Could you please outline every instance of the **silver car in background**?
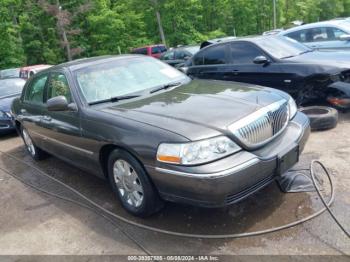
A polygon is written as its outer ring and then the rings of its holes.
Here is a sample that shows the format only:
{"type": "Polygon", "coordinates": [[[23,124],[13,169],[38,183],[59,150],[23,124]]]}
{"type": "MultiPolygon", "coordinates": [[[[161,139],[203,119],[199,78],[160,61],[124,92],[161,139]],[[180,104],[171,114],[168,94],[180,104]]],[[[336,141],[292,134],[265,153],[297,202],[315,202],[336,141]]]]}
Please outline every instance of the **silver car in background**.
{"type": "Polygon", "coordinates": [[[307,24],[299,26],[283,31],[278,34],[284,36],[291,38],[313,49],[328,50],[350,50],[350,18],[345,18],[343,19],[337,19],[326,21],[307,24]]]}

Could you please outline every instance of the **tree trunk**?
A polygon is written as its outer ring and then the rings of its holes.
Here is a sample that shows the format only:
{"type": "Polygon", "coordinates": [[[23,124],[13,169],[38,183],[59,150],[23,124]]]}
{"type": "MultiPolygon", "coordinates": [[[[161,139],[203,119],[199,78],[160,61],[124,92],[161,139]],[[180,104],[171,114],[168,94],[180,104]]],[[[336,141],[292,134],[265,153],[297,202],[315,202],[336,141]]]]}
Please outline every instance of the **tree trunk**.
{"type": "Polygon", "coordinates": [[[70,44],[67,37],[66,31],[62,23],[61,18],[62,20],[61,11],[61,7],[59,1],[59,0],[56,1],[56,2],[58,10],[57,21],[58,29],[62,37],[63,43],[66,49],[68,62],[69,61],[73,60],[72,59],[70,44]]]}
{"type": "Polygon", "coordinates": [[[166,42],[164,33],[162,24],[161,19],[160,13],[158,7],[158,1],[156,0],[151,0],[152,4],[153,3],[156,15],[158,25],[159,29],[160,37],[163,44],[166,45],[166,42]]]}
{"type": "Polygon", "coordinates": [[[62,32],[63,42],[64,42],[66,49],[67,53],[67,57],[68,61],[71,61],[72,60],[71,49],[69,41],[68,41],[65,29],[63,27],[62,32]]]}

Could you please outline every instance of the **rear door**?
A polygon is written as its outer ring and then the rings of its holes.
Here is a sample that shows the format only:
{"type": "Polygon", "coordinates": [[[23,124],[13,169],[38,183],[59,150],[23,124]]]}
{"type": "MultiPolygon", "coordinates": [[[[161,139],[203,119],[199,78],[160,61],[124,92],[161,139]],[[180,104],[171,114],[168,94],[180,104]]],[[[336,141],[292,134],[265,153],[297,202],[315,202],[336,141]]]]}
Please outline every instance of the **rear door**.
{"type": "Polygon", "coordinates": [[[285,85],[284,82],[284,76],[282,72],[279,64],[275,62],[270,56],[253,43],[244,41],[240,42],[230,42],[230,62],[235,66],[232,66],[232,70],[225,75],[226,80],[236,81],[277,88],[280,88],[285,85]],[[263,64],[255,64],[254,59],[259,56],[265,56],[269,61],[269,63],[263,64]]]}
{"type": "Polygon", "coordinates": [[[23,97],[21,98],[23,102],[19,111],[19,117],[21,120],[23,127],[26,128],[36,145],[42,148],[43,142],[43,128],[41,122],[45,108],[44,99],[44,92],[45,88],[48,78],[48,74],[44,73],[35,76],[28,84],[25,90],[23,97]]]}
{"type": "Polygon", "coordinates": [[[216,44],[206,48],[199,52],[194,56],[192,60],[193,64],[189,69],[188,73],[190,76],[202,79],[229,80],[226,79],[227,73],[233,70],[233,65],[229,63],[229,44],[216,44]]]}

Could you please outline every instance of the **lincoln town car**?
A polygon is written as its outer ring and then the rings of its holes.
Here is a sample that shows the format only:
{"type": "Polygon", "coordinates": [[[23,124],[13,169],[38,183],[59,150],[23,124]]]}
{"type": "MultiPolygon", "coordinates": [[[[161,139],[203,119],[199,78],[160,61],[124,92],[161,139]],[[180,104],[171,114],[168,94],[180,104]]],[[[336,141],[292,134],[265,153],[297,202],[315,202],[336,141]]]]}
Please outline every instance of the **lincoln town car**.
{"type": "Polygon", "coordinates": [[[28,153],[36,160],[42,159],[49,154],[64,160],[88,172],[93,173],[109,180],[112,189],[124,208],[135,216],[148,216],[158,211],[167,200],[205,207],[223,207],[237,202],[263,188],[289,169],[297,162],[310,133],[309,120],[303,113],[299,112],[291,96],[280,90],[237,82],[212,80],[194,80],[170,66],[154,58],[138,55],[122,55],[82,59],[55,66],[37,73],[26,82],[21,97],[14,100],[11,110],[14,124],[21,135],[28,153]]]}

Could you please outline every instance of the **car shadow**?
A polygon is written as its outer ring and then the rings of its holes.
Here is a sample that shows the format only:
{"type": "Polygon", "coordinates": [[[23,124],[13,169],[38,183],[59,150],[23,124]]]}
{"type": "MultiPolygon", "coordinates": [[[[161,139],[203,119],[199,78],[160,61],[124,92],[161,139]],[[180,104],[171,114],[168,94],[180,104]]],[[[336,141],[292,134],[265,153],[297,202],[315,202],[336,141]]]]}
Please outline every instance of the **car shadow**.
{"type": "Polygon", "coordinates": [[[12,132],[0,135],[0,141],[1,141],[17,137],[18,136],[17,132],[13,131],[15,132],[12,132]]]}
{"type": "MultiPolygon", "coordinates": [[[[177,232],[197,234],[228,234],[248,232],[265,229],[274,226],[289,223],[295,220],[295,216],[292,215],[294,210],[298,208],[300,203],[311,203],[309,194],[305,193],[295,194],[283,194],[274,182],[262,190],[249,197],[243,201],[225,208],[215,209],[209,209],[171,203],[167,203],[162,211],[145,219],[137,218],[130,215],[122,208],[106,181],[93,176],[65,163],[54,157],[50,157],[44,161],[34,162],[28,155],[23,146],[19,146],[6,152],[30,164],[26,165],[1,153],[1,164],[6,170],[19,176],[28,183],[33,184],[46,190],[84,203],[84,201],[68,190],[59,184],[42,175],[38,169],[70,186],[103,207],[128,220],[149,226],[177,232]]],[[[313,210],[312,208],[305,208],[304,213],[298,216],[309,215],[313,210]]],[[[97,230],[98,226],[90,224],[91,230],[97,230]]],[[[79,212],[74,215],[79,216],[79,212]]],[[[65,209],[61,205],[60,208],[65,209]]]]}

